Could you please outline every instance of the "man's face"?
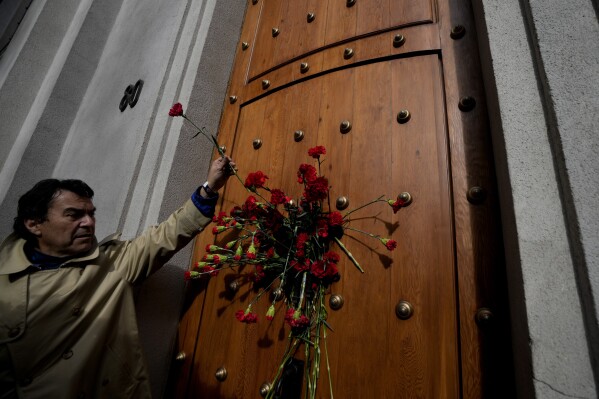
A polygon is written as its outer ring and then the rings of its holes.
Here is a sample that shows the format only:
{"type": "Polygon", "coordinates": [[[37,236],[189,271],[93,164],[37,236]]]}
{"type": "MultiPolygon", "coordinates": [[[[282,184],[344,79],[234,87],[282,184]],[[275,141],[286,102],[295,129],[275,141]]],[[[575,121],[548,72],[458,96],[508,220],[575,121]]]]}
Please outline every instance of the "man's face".
{"type": "Polygon", "coordinates": [[[79,196],[73,192],[64,190],[50,202],[46,220],[42,221],[26,220],[25,224],[29,231],[38,238],[38,249],[44,254],[61,257],[82,254],[90,250],[95,243],[95,208],[91,199],[79,196]]]}

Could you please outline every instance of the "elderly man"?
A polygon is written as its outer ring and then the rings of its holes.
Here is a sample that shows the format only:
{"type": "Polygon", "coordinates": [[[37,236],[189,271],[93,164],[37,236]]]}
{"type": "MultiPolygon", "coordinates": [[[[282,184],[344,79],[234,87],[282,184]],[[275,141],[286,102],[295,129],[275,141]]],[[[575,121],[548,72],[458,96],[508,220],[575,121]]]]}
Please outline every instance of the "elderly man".
{"type": "Polygon", "coordinates": [[[160,225],[150,228],[141,236],[129,241],[118,240],[116,234],[98,243],[95,237],[95,221],[92,189],[81,181],[48,179],[40,182],[20,198],[13,233],[0,245],[0,398],[134,398],[151,396],[148,378],[139,339],[131,285],[141,282],[164,264],[210,222],[218,196],[217,192],[225,183],[234,164],[229,157],[215,159],[210,168],[206,183],[193,194],[192,198],[160,225]]]}

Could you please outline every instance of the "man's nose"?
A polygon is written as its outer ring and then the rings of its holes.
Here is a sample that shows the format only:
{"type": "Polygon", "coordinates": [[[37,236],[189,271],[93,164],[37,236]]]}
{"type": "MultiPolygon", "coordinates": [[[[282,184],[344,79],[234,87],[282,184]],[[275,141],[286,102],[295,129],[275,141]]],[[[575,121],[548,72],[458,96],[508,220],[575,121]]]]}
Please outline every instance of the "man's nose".
{"type": "Polygon", "coordinates": [[[95,219],[93,216],[89,215],[86,215],[82,217],[80,225],[83,226],[94,226],[95,224],[95,219]]]}

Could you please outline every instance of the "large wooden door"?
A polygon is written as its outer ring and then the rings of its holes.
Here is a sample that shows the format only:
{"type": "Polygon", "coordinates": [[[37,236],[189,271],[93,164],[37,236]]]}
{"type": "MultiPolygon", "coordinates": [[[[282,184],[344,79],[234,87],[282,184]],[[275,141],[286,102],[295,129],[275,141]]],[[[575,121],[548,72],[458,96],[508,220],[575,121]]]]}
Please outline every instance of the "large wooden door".
{"type": "MultiPolygon", "coordinates": [[[[363,0],[297,1],[249,0],[245,23],[218,138],[239,165],[241,176],[260,169],[270,176],[269,187],[280,188],[297,199],[302,194],[294,176],[300,163],[308,162],[307,149],[320,144],[328,148],[322,172],[330,180],[332,201],[345,195],[352,209],[385,194],[390,199],[405,191],[413,196],[413,204],[394,215],[389,206],[374,206],[355,213],[351,227],[398,240],[400,246],[392,253],[360,234],[348,232],[342,239],[365,268],[363,275],[346,259],[340,264],[341,280],[331,286],[331,293],[343,296],[343,308],[329,311],[329,324],[335,329],[326,336],[333,391],[337,398],[450,398],[509,397],[512,393],[509,334],[494,178],[473,26],[466,1],[363,0]],[[410,302],[414,314],[406,320],[397,317],[396,306],[401,301],[410,302]],[[342,134],[340,125],[344,121],[351,122],[351,131],[342,134]],[[305,139],[295,141],[294,131],[302,130],[305,139]],[[408,110],[410,119],[399,120],[398,113],[408,110]],[[252,143],[259,138],[262,146],[256,150],[252,143]]],[[[208,282],[195,283],[189,287],[190,301],[181,323],[179,349],[186,359],[174,367],[175,393],[178,397],[235,398],[259,397],[260,386],[272,380],[287,341],[281,309],[273,321],[249,325],[238,323],[233,315],[256,295],[244,270],[229,270],[208,282]],[[227,369],[227,378],[221,382],[214,377],[219,367],[227,369]],[[230,283],[241,283],[241,289],[232,293],[230,283]]],[[[245,200],[247,192],[233,179],[226,188],[221,208],[226,211],[245,200]]],[[[320,383],[320,397],[329,397],[329,378],[323,361],[320,383]]],[[[195,259],[201,258],[205,245],[215,239],[205,233],[196,244],[195,259]]],[[[263,316],[270,302],[263,301],[253,308],[263,316]]]]}

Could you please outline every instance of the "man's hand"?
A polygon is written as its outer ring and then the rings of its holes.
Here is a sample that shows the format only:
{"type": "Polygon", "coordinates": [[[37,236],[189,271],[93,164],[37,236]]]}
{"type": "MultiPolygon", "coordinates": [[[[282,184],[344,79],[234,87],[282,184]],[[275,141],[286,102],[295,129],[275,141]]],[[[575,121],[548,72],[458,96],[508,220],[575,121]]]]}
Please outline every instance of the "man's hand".
{"type": "Polygon", "coordinates": [[[220,157],[213,161],[208,172],[207,179],[208,184],[211,189],[216,192],[217,191],[224,186],[228,179],[233,173],[232,171],[237,166],[228,155],[224,157],[220,157]]]}

